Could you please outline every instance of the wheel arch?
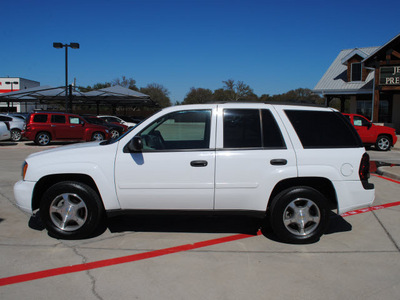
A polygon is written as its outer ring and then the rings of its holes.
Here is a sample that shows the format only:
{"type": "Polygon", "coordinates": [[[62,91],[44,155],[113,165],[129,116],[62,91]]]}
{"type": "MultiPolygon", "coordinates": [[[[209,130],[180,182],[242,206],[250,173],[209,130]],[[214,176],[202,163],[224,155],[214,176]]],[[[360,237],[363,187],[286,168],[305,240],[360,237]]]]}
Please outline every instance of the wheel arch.
{"type": "Polygon", "coordinates": [[[33,192],[32,201],[32,209],[33,211],[39,208],[41,199],[44,192],[51,186],[57,183],[64,181],[73,181],[83,183],[87,185],[93,189],[98,195],[102,199],[101,195],[97,186],[93,178],[88,175],[84,174],[74,174],[54,174],[42,177],[36,184],[33,192]]]}
{"type": "Polygon", "coordinates": [[[338,204],[337,197],[334,186],[330,180],[322,177],[298,177],[294,178],[290,178],[280,181],[274,188],[269,198],[267,208],[268,212],[273,199],[281,192],[287,189],[292,187],[299,186],[309,187],[314,189],[318,191],[326,197],[329,203],[329,210],[338,209],[338,204]]]}

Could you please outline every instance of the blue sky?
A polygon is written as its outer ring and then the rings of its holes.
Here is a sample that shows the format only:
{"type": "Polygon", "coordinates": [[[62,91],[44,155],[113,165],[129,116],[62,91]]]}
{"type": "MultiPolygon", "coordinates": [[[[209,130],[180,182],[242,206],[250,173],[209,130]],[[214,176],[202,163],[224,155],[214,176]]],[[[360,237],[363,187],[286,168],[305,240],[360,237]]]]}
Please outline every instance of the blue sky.
{"type": "Polygon", "coordinates": [[[357,47],[381,46],[400,33],[399,19],[400,1],[391,1],[389,7],[376,1],[323,1],[288,1],[284,0],[266,1],[230,1],[182,0],[162,1],[158,0],[70,1],[15,1],[1,1],[0,36],[0,77],[21,77],[38,81],[43,85],[61,86],[65,84],[65,51],[51,47],[53,42],[79,42],[81,49],[69,49],[69,78],[71,83],[75,77],[78,85],[86,86],[101,82],[108,82],[123,75],[136,80],[138,88],[154,82],[164,85],[169,91],[172,102],[182,101],[191,87],[217,89],[223,86],[222,80],[232,79],[243,81],[251,86],[257,95],[283,93],[296,88],[313,88],[338,54],[340,50],[357,47]]]}

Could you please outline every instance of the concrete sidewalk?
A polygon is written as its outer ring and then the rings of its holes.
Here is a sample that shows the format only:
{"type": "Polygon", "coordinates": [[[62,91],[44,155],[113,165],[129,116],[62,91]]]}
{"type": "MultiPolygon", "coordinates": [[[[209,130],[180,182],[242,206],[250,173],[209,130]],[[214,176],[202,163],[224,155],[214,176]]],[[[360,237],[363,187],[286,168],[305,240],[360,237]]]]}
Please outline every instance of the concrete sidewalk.
{"type": "MultiPolygon", "coordinates": [[[[377,171],[378,174],[383,176],[391,178],[396,180],[400,180],[400,166],[394,165],[392,166],[383,166],[378,168],[377,171]]],[[[391,150],[392,151],[397,151],[400,156],[400,136],[398,135],[397,134],[398,139],[397,142],[391,150]]]]}

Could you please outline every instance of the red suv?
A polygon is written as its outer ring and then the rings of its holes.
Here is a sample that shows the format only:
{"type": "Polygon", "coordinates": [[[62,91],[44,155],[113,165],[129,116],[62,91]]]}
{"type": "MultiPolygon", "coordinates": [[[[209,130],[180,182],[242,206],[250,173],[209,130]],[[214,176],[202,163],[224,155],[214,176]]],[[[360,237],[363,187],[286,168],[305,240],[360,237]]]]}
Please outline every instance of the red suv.
{"type": "Polygon", "coordinates": [[[363,116],[355,114],[343,114],[348,118],[355,128],[359,135],[364,145],[369,146],[374,144],[377,150],[384,151],[388,151],[397,142],[397,138],[396,134],[395,129],[390,127],[384,126],[379,126],[375,125],[363,116]]]}
{"type": "Polygon", "coordinates": [[[89,123],[79,116],[74,114],[54,112],[38,112],[36,113],[32,113],[27,120],[26,130],[24,136],[28,139],[33,141],[40,146],[44,146],[49,144],[51,140],[76,140],[85,141],[110,139],[109,131],[106,127],[89,123]]]}

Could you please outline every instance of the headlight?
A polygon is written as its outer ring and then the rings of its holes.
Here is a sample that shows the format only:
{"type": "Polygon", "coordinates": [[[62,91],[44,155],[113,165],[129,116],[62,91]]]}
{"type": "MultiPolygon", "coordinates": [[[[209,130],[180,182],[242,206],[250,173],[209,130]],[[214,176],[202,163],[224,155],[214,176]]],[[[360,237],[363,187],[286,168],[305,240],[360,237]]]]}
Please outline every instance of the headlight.
{"type": "Polygon", "coordinates": [[[21,174],[24,181],[25,177],[28,167],[28,165],[26,161],[24,161],[24,163],[22,165],[22,174],[21,174]]]}

